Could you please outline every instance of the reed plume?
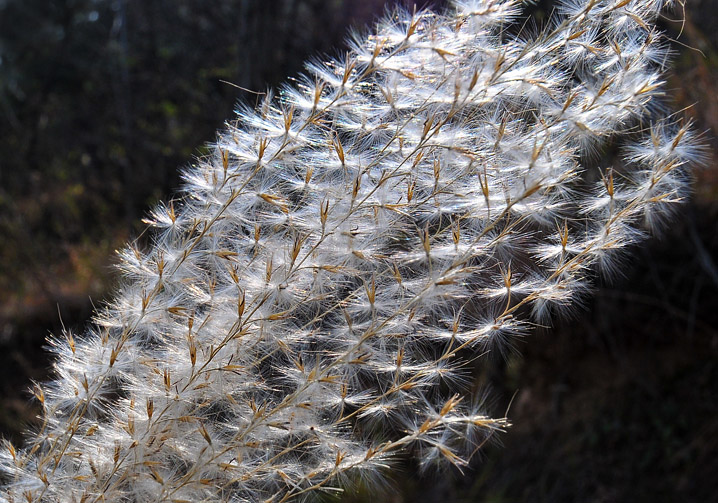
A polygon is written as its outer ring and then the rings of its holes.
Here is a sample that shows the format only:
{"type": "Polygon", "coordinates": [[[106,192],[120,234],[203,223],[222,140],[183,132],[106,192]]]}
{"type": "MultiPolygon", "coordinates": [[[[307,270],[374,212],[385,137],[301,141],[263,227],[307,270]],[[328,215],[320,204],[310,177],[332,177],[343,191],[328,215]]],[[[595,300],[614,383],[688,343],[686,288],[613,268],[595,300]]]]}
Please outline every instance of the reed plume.
{"type": "Polygon", "coordinates": [[[508,426],[506,419],[489,417],[469,388],[470,368],[480,354],[504,351],[515,338],[582,303],[597,273],[612,277],[622,269],[624,252],[661,227],[687,193],[689,168],[702,160],[702,146],[690,126],[679,122],[661,103],[667,46],[653,24],[668,0],[563,0],[548,27],[530,37],[511,24],[520,13],[520,0],[456,0],[447,13],[397,11],[380,22],[369,37],[355,37],[344,59],[308,62],[306,74],[254,108],[244,107],[217,137],[210,154],[184,170],[184,191],[149,214],[153,242],[147,251],[131,245],[120,252],[122,284],[85,334],[66,333],[53,340],[55,378],[34,388],[43,410],[41,424],[21,451],[6,442],[0,457],[3,502],[189,501],[282,502],[380,481],[397,456],[416,455],[425,468],[443,462],[461,466],[496,432],[508,426]]]}

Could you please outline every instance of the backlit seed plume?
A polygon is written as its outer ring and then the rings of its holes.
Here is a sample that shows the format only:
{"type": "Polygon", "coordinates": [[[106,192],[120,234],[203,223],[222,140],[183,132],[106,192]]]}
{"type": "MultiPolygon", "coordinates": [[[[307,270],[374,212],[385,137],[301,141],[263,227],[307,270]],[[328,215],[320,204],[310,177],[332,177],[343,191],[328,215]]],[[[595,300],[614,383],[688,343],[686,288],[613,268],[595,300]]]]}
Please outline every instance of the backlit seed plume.
{"type": "Polygon", "coordinates": [[[564,0],[544,30],[530,36],[511,23],[521,13],[519,0],[457,0],[445,14],[397,12],[378,24],[372,36],[354,40],[344,59],[307,63],[306,74],[253,109],[245,108],[220,132],[210,155],[185,170],[183,193],[152,211],[147,221],[154,229],[150,250],[129,247],[120,252],[123,280],[113,299],[83,335],[67,333],[51,342],[56,356],[55,379],[34,389],[43,409],[41,423],[22,450],[5,443],[0,458],[2,502],[261,502],[282,502],[379,482],[397,455],[418,455],[423,467],[444,461],[460,466],[506,423],[487,416],[469,390],[467,364],[486,352],[501,352],[512,339],[581,303],[595,274],[615,275],[625,251],[663,224],[687,191],[688,168],[700,161],[702,150],[695,133],[661,106],[667,45],[653,24],[668,0],[564,0]]]}

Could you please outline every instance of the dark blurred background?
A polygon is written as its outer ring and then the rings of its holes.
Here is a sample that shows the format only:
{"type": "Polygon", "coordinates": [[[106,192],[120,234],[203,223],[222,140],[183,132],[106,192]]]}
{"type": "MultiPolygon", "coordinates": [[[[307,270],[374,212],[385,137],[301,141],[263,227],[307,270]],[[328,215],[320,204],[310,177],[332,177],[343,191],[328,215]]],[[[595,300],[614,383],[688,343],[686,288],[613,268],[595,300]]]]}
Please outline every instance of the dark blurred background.
{"type": "MultiPolygon", "coordinates": [[[[154,203],[179,188],[178,169],[203,152],[240,100],[253,104],[259,93],[299,73],[306,58],[343,52],[348,27],[366,28],[392,0],[0,0],[0,434],[18,443],[37,412],[26,391],[31,381],[47,379],[49,362],[42,347],[48,334],[60,334],[63,326],[80,330],[113,286],[113,251],[142,232],[141,218],[154,203]]],[[[695,195],[664,235],[637,250],[622,279],[599,286],[591,303],[574,319],[518,342],[521,355],[486,366],[477,380],[491,387],[495,416],[507,412],[514,426],[500,438],[504,447],[487,447],[464,475],[449,471],[418,479],[410,462],[396,473],[396,496],[361,494],[343,501],[448,502],[708,502],[718,493],[718,169],[713,153],[707,167],[696,174],[695,195]]],[[[714,153],[718,144],[710,131],[718,131],[718,0],[688,0],[686,8],[667,14],[660,24],[674,40],[675,58],[668,84],[671,105],[693,119],[714,153]]],[[[541,25],[549,15],[553,2],[544,0],[530,7],[531,25],[541,25]]],[[[440,6],[447,2],[415,2],[440,6]]]]}

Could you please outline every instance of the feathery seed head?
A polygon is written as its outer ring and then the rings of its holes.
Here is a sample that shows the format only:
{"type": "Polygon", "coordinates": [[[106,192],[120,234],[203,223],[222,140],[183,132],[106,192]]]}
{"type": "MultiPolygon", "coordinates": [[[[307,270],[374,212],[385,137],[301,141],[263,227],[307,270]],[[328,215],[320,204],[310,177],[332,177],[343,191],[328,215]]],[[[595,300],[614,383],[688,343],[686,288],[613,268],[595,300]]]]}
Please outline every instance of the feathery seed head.
{"type": "Polygon", "coordinates": [[[307,75],[254,108],[240,107],[237,120],[219,134],[211,155],[185,170],[183,195],[153,210],[146,222],[155,229],[153,246],[144,253],[130,246],[119,253],[124,284],[87,334],[54,340],[56,379],[36,389],[43,408],[43,424],[20,452],[6,443],[0,454],[4,501],[287,501],[358,480],[376,482],[398,454],[417,452],[427,467],[441,461],[460,467],[494,434],[508,425],[505,419],[491,419],[468,399],[466,363],[485,350],[501,353],[532,326],[575,307],[590,289],[591,270],[617,275],[624,251],[661,226],[687,191],[687,173],[703,157],[700,142],[689,126],[676,123],[659,105],[666,48],[652,24],[667,0],[563,0],[554,23],[533,38],[509,36],[504,27],[521,12],[517,0],[457,0],[446,14],[396,12],[340,60],[307,64],[307,75]]]}

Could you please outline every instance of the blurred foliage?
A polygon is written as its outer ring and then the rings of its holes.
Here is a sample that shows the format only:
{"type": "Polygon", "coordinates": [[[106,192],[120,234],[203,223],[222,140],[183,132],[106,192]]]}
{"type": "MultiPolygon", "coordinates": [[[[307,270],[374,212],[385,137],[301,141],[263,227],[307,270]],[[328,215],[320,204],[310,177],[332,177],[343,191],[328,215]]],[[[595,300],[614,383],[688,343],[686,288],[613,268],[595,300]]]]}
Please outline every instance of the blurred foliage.
{"type": "MultiPolygon", "coordinates": [[[[389,0],[0,0],[0,367],[0,433],[17,441],[24,424],[35,416],[25,391],[31,379],[45,379],[49,366],[42,345],[48,333],[61,334],[62,325],[80,327],[92,314],[90,298],[101,299],[111,284],[112,251],[143,231],[139,219],[157,199],[168,197],[181,183],[177,170],[201,152],[240,100],[253,104],[261,93],[300,72],[306,58],[341,50],[349,26],[365,26],[382,13],[389,0]]],[[[485,449],[484,458],[463,477],[449,471],[427,479],[414,477],[412,465],[400,467],[394,501],[590,502],[707,501],[717,493],[718,379],[718,269],[718,171],[713,163],[697,175],[695,200],[664,238],[642,253],[629,277],[615,286],[604,286],[578,322],[562,323],[558,330],[537,334],[518,347],[526,358],[496,363],[477,377],[494,388],[498,415],[518,390],[508,415],[516,425],[503,437],[506,447],[485,449]]],[[[668,86],[675,107],[694,119],[699,130],[718,129],[718,0],[688,0],[686,9],[662,21],[671,36],[680,40],[668,86]]],[[[534,1],[527,27],[545,22],[554,2],[534,1]]],[[[375,501],[375,495],[364,495],[361,501],[375,501]]]]}

